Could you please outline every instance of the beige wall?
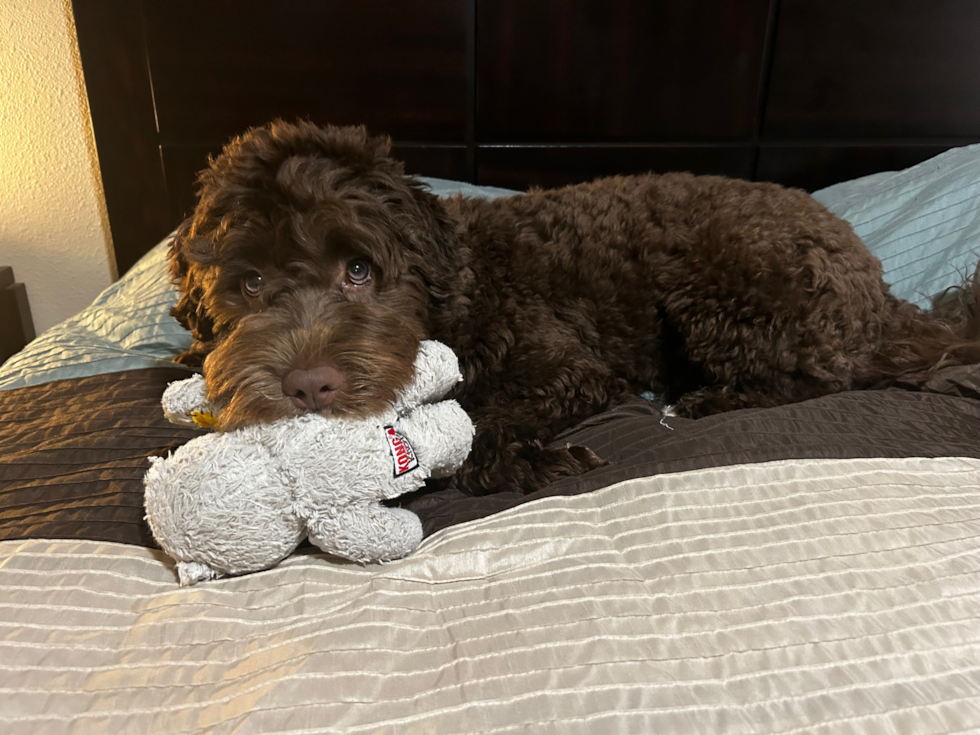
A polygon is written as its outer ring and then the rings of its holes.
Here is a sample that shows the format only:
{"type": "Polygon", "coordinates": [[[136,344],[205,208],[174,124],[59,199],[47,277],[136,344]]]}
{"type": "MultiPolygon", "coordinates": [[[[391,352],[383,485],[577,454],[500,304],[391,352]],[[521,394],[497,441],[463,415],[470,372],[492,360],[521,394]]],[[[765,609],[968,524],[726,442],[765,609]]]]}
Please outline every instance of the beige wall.
{"type": "Polygon", "coordinates": [[[0,265],[12,265],[16,279],[26,285],[37,333],[41,332],[80,310],[114,279],[110,240],[90,118],[69,0],[1,0],[0,5],[0,265]]]}

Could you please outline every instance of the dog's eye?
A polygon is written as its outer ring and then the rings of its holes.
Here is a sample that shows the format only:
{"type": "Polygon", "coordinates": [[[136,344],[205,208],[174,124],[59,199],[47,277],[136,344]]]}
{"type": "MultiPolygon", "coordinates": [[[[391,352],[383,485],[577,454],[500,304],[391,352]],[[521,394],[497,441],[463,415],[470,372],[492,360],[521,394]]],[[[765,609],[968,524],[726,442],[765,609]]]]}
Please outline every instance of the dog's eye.
{"type": "Polygon", "coordinates": [[[264,286],[264,282],[261,275],[253,272],[243,277],[241,282],[243,291],[245,295],[251,298],[255,298],[259,296],[264,286]]]}
{"type": "Polygon", "coordinates": [[[367,282],[370,277],[371,271],[369,263],[361,258],[350,262],[347,267],[347,276],[349,281],[355,285],[362,285],[367,282]]]}

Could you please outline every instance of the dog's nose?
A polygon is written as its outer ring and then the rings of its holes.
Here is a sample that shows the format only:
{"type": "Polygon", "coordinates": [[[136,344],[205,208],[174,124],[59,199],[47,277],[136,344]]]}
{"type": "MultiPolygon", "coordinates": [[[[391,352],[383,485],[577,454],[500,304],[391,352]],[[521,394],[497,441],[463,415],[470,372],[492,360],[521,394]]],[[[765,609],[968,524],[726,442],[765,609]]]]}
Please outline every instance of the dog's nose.
{"type": "Polygon", "coordinates": [[[318,411],[330,405],[334,400],[337,391],[343,383],[343,374],[336,368],[324,365],[308,369],[293,369],[284,378],[282,382],[282,390],[298,408],[310,411],[318,411]]]}

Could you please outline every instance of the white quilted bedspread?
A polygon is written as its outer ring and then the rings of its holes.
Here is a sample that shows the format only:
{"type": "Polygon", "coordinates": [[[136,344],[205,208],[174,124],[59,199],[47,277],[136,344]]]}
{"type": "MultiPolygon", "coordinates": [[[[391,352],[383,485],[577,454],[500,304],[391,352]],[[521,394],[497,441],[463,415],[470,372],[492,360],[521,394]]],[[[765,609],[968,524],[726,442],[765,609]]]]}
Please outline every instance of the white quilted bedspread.
{"type": "Polygon", "coordinates": [[[308,553],[261,574],[178,589],[169,559],[149,549],[93,542],[36,541],[0,543],[0,732],[23,733],[484,733],[538,732],[665,733],[936,733],[980,729],[980,461],[962,459],[782,461],[633,480],[586,495],[548,499],[438,533],[406,560],[366,569],[308,553]]]}

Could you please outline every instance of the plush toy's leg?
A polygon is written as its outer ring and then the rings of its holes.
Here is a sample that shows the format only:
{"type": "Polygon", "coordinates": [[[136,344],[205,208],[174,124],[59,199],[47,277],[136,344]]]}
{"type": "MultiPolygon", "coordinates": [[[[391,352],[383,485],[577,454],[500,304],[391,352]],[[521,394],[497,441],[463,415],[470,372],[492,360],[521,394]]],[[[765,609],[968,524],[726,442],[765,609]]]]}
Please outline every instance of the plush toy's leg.
{"type": "Polygon", "coordinates": [[[422,527],[418,516],[410,511],[399,508],[390,508],[377,504],[366,504],[345,509],[335,516],[315,518],[308,521],[309,540],[325,552],[363,563],[388,561],[404,557],[416,549],[422,540],[422,527]]]}

